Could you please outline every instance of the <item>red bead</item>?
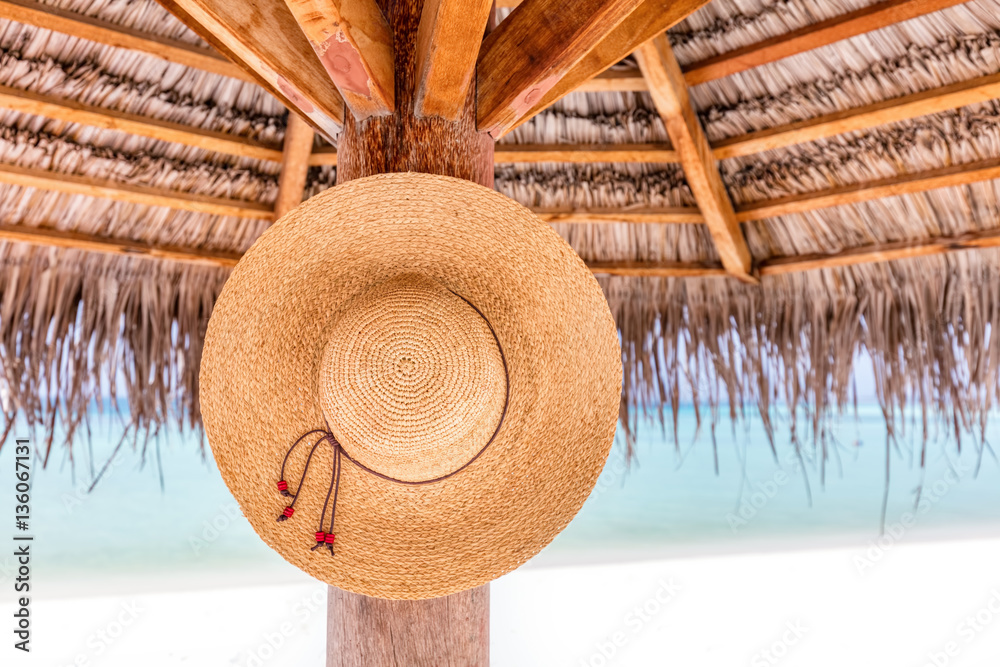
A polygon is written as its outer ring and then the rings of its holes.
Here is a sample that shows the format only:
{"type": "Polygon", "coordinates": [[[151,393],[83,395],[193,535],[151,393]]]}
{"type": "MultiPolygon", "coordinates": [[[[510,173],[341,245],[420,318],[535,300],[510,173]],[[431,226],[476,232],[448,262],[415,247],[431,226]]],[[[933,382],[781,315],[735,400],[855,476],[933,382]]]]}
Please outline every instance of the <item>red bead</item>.
{"type": "Polygon", "coordinates": [[[335,534],[331,533],[327,533],[325,536],[325,542],[331,544],[333,544],[335,539],[335,534]]]}
{"type": "Polygon", "coordinates": [[[322,543],[325,541],[326,533],[324,532],[316,532],[315,534],[315,538],[317,543],[322,543]]]}
{"type": "Polygon", "coordinates": [[[283,491],[288,489],[288,484],[286,481],[282,480],[277,483],[277,487],[279,491],[283,491]]]}
{"type": "Polygon", "coordinates": [[[289,506],[284,509],[283,514],[286,517],[291,517],[294,513],[294,508],[290,506],[289,506]]]}

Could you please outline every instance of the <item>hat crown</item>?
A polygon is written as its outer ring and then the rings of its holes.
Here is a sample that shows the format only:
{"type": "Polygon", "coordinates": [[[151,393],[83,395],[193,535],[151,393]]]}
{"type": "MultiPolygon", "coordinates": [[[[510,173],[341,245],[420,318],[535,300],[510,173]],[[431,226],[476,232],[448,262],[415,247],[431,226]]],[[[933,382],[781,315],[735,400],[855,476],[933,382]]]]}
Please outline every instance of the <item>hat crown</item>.
{"type": "Polygon", "coordinates": [[[403,481],[423,481],[447,475],[466,464],[488,443],[500,420],[506,399],[506,374],[500,350],[487,321],[472,305],[437,281],[417,274],[403,274],[372,288],[348,303],[330,330],[320,370],[319,390],[321,406],[330,428],[352,458],[375,471],[403,481]]]}

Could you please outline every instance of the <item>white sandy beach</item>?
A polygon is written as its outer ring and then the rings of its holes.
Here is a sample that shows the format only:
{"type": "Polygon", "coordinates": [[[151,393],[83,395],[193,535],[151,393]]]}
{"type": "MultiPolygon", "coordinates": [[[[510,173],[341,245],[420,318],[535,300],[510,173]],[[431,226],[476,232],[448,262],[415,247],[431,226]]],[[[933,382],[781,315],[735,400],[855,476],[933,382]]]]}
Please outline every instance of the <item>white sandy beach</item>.
{"type": "MultiPolygon", "coordinates": [[[[883,665],[922,667],[996,667],[1000,653],[1000,539],[912,542],[886,539],[879,548],[868,545],[798,551],[708,556],[627,563],[566,566],[528,566],[492,584],[492,664],[496,667],[576,667],[680,665],[808,666],[883,665]]],[[[32,655],[16,654],[5,641],[2,664],[73,667],[206,667],[319,666],[325,664],[325,587],[289,571],[281,584],[253,585],[253,573],[234,574],[212,586],[208,581],[117,582],[115,595],[65,597],[48,586],[33,600],[34,630],[32,655]]],[[[13,604],[0,605],[0,617],[11,619],[13,604]]],[[[257,574],[260,581],[282,581],[268,571],[257,574]]]]}

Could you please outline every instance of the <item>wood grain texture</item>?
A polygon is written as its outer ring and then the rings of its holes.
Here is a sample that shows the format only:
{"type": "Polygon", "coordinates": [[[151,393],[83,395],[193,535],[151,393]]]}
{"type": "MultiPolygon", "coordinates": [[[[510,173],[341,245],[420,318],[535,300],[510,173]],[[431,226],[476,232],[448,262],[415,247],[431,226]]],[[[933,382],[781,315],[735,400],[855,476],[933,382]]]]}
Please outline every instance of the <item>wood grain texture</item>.
{"type": "Polygon", "coordinates": [[[279,218],[302,202],[305,189],[309,165],[309,160],[312,150],[315,136],[311,127],[296,114],[289,112],[288,122],[284,139],[282,167],[279,178],[279,189],[274,208],[274,219],[279,218]]]}
{"type": "Polygon", "coordinates": [[[489,19],[492,15],[492,0],[425,0],[417,36],[415,113],[419,116],[438,116],[450,120],[458,120],[462,112],[475,71],[477,58],[489,19]]]}
{"type": "Polygon", "coordinates": [[[255,159],[277,161],[281,159],[281,152],[278,148],[243,138],[203,129],[128,113],[86,105],[75,101],[7,87],[0,85],[0,107],[69,123],[76,123],[200,148],[205,150],[255,159]]]}
{"type": "Polygon", "coordinates": [[[489,585],[441,598],[418,601],[385,600],[347,593],[331,586],[328,590],[328,667],[365,667],[399,665],[409,667],[487,667],[489,663],[489,585]]]}
{"type": "Polygon", "coordinates": [[[302,115],[328,139],[334,140],[344,117],[344,102],[335,88],[329,85],[329,77],[286,5],[279,0],[157,0],[160,4],[232,61],[240,65],[261,85],[283,102],[289,109],[302,115]]]}
{"type": "MultiPolygon", "coordinates": [[[[496,146],[494,153],[495,164],[520,163],[533,164],[551,162],[586,164],[598,162],[621,163],[676,163],[679,159],[676,153],[669,145],[661,144],[559,144],[545,145],[531,144],[517,145],[505,144],[496,146]]],[[[337,162],[336,148],[323,147],[316,150],[310,157],[310,166],[335,166],[337,162]]]]}
{"type": "Polygon", "coordinates": [[[883,179],[764,201],[739,207],[737,217],[740,222],[754,221],[786,215],[863,202],[881,198],[918,193],[939,188],[958,186],[1000,178],[1000,159],[993,158],[976,162],[909,174],[903,174],[883,179]]]}
{"type": "Polygon", "coordinates": [[[0,183],[49,191],[103,198],[144,205],[164,207],[218,215],[270,220],[273,214],[270,207],[260,203],[212,197],[152,187],[129,185],[116,182],[5,164],[0,166],[0,183]]]}
{"type": "Polygon", "coordinates": [[[878,3],[781,35],[690,65],[684,72],[685,79],[689,85],[696,85],[724,77],[860,35],[891,25],[960,4],[967,0],[886,0],[878,3]]]}
{"type": "Polygon", "coordinates": [[[146,244],[129,240],[117,239],[66,231],[17,225],[0,225],[0,240],[27,244],[37,246],[70,249],[122,256],[141,256],[161,260],[215,266],[234,267],[242,255],[237,254],[171,246],[146,244]]]}
{"type": "Polygon", "coordinates": [[[608,144],[604,145],[586,144],[562,144],[546,145],[528,144],[520,145],[500,144],[495,147],[494,158],[496,163],[534,163],[551,162],[574,163],[675,163],[679,161],[679,155],[669,145],[659,144],[608,144]]]}
{"type": "Polygon", "coordinates": [[[577,0],[569,12],[560,0],[525,0],[483,40],[477,64],[477,81],[478,127],[496,137],[506,132],[557,84],[589,52],[615,31],[625,18],[642,4],[641,0],[577,0]]]}
{"type": "Polygon", "coordinates": [[[549,223],[581,224],[620,223],[643,224],[704,224],[705,220],[699,209],[687,207],[641,208],[637,207],[619,209],[603,208],[557,209],[531,208],[533,212],[542,220],[549,223]]]}
{"type": "Polygon", "coordinates": [[[130,28],[30,0],[0,0],[0,18],[65,34],[108,46],[133,50],[170,62],[229,77],[254,82],[254,78],[239,67],[215,52],[182,42],[144,33],[130,28]]]}
{"type": "Polygon", "coordinates": [[[387,114],[394,110],[394,61],[391,35],[388,24],[374,0],[284,0],[299,24],[329,76],[356,117],[387,114]]]}
{"type": "Polygon", "coordinates": [[[1000,74],[994,74],[918,93],[882,101],[854,109],[838,112],[713,143],[713,153],[717,159],[736,157],[813,141],[845,133],[867,129],[881,125],[906,120],[986,101],[1000,97],[1000,74]]]}
{"type": "MultiPolygon", "coordinates": [[[[493,139],[475,131],[475,90],[468,90],[458,120],[449,120],[439,117],[418,117],[414,114],[416,41],[423,0],[379,0],[392,32],[396,62],[395,93],[396,109],[393,115],[355,119],[349,109],[339,145],[337,183],[382,173],[413,171],[463,178],[493,188],[493,139]]],[[[368,667],[376,665],[406,665],[410,667],[489,667],[489,585],[431,600],[405,601],[371,598],[329,587],[328,602],[327,667],[368,667]]]]}
{"type": "Polygon", "coordinates": [[[512,125],[506,129],[506,133],[525,122],[538,113],[632,53],[638,46],[659,35],[707,3],[710,0],[645,0],[601,41],[589,51],[563,76],[512,125]]]}
{"type": "Polygon", "coordinates": [[[661,277],[684,278],[725,277],[732,276],[720,265],[696,263],[668,262],[641,262],[620,261],[616,262],[588,262],[587,267],[596,275],[610,275],[634,277],[661,277]]]}
{"type": "Polygon", "coordinates": [[[623,69],[606,70],[589,79],[584,81],[573,92],[640,92],[648,90],[648,86],[639,69],[635,67],[623,69]]]}
{"type": "Polygon", "coordinates": [[[677,151],[688,183],[708,226],[723,266],[736,277],[749,280],[752,264],[752,258],[704,131],[690,100],[688,89],[667,37],[660,35],[636,50],[639,66],[647,80],[654,103],[665,124],[668,135],[677,151]]]}

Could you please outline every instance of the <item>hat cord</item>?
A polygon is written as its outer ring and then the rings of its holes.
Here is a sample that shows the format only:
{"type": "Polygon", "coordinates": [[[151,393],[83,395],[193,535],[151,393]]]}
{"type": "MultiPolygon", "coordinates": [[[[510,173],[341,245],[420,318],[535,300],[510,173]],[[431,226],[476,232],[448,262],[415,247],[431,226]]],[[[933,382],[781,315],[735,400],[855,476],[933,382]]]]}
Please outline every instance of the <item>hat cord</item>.
{"type": "Polygon", "coordinates": [[[333,449],[333,465],[330,484],[324,503],[315,537],[316,542],[311,551],[325,547],[335,556],[333,546],[335,540],[334,525],[343,459],[345,458],[362,471],[387,481],[409,486],[419,486],[439,482],[456,475],[468,467],[480,457],[495,440],[500,431],[508,410],[510,394],[510,380],[507,360],[495,329],[483,313],[473,304],[459,294],[455,293],[477,312],[486,324],[496,343],[503,367],[505,380],[505,398],[503,408],[495,430],[484,446],[468,461],[453,471],[432,479],[416,481],[401,480],[369,468],[352,457],[337,439],[327,423],[325,429],[313,429],[300,436],[290,447],[284,457],[277,487],[281,495],[293,498],[276,519],[281,522],[291,518],[295,511],[295,505],[303,488],[310,464],[317,449],[326,441],[333,449]],[[311,436],[321,434],[320,438],[312,445],[296,490],[293,495],[285,478],[285,470],[291,455],[298,445],[311,436]],[[324,522],[328,506],[330,510],[329,529],[324,531],[324,522]]]}

